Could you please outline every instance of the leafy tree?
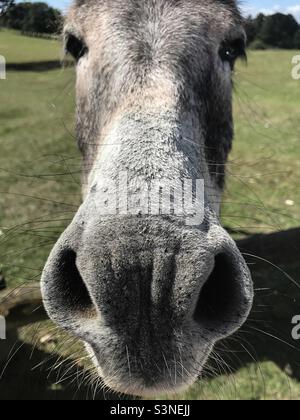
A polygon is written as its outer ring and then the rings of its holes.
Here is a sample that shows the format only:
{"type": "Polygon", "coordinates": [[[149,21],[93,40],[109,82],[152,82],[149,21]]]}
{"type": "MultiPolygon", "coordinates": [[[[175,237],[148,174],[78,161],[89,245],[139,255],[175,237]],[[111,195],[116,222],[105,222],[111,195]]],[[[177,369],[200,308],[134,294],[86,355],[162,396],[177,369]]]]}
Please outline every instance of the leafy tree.
{"type": "Polygon", "coordinates": [[[294,46],[296,49],[300,49],[300,27],[295,34],[294,39],[294,46]]]}
{"type": "Polygon", "coordinates": [[[14,6],[15,2],[14,0],[0,0],[0,16],[1,16],[5,13],[6,13],[7,10],[13,6],[14,6]]]}
{"type": "Polygon", "coordinates": [[[21,4],[16,4],[6,10],[6,11],[2,18],[3,25],[9,28],[15,29],[17,30],[21,30],[25,19],[28,13],[31,3],[19,3],[21,4]]]}
{"type": "Polygon", "coordinates": [[[294,38],[297,31],[299,27],[298,23],[292,15],[286,15],[279,13],[274,14],[274,15],[266,17],[258,36],[264,43],[273,47],[280,48],[292,49],[294,46],[294,38]]]}
{"type": "Polygon", "coordinates": [[[1,19],[2,24],[7,27],[10,28],[23,31],[51,34],[60,32],[62,25],[62,15],[60,11],[49,6],[45,3],[39,2],[37,3],[24,2],[16,4],[12,4],[11,7],[7,8],[1,19]]]}
{"type": "Polygon", "coordinates": [[[61,13],[57,10],[49,6],[45,3],[34,3],[29,8],[25,18],[23,22],[22,29],[23,31],[43,33],[51,34],[59,31],[60,26],[62,22],[62,18],[61,13]]]}
{"type": "Polygon", "coordinates": [[[260,32],[261,31],[266,19],[266,16],[264,14],[260,13],[257,17],[253,19],[254,28],[255,28],[257,38],[260,32]]]}
{"type": "Polygon", "coordinates": [[[246,30],[248,44],[250,44],[256,39],[257,35],[256,26],[255,28],[255,23],[251,16],[250,16],[246,19],[245,24],[245,32],[246,30]]]}

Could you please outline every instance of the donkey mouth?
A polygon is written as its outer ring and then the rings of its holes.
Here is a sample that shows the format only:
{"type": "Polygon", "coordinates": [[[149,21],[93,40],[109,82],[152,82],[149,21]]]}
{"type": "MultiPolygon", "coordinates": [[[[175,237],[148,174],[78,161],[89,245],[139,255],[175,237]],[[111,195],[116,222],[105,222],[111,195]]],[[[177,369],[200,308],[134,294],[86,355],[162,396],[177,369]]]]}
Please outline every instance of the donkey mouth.
{"type": "Polygon", "coordinates": [[[251,293],[247,294],[241,300],[240,279],[232,266],[230,257],[224,253],[216,256],[215,261],[208,279],[199,292],[197,300],[193,305],[192,318],[187,317],[179,329],[162,319],[154,325],[149,325],[146,320],[140,321],[138,330],[123,330],[106,327],[102,328],[101,338],[87,347],[100,377],[105,384],[114,391],[135,396],[150,398],[160,395],[176,395],[188,389],[201,375],[216,342],[229,335],[240,326],[247,317],[251,301],[251,293]]]}
{"type": "Polygon", "coordinates": [[[162,221],[136,220],[113,221],[102,223],[90,230],[74,235],[77,225],[71,226],[56,245],[45,268],[42,281],[45,306],[51,318],[57,323],[87,343],[92,360],[105,384],[113,390],[132,395],[151,397],[160,393],[175,393],[191,385],[200,374],[216,342],[235,332],[245,321],[251,308],[253,295],[251,277],[245,262],[234,243],[220,226],[212,225],[208,233],[190,229],[185,230],[181,227],[162,221]],[[148,229],[147,235],[139,235],[145,231],[145,225],[148,229]]]}
{"type": "Polygon", "coordinates": [[[148,398],[166,395],[174,395],[183,392],[193,385],[200,376],[212,350],[212,344],[203,340],[200,346],[196,346],[194,340],[192,330],[189,334],[179,332],[171,343],[162,341],[152,348],[145,349],[143,356],[139,350],[139,356],[136,355],[136,351],[128,346],[120,337],[116,337],[113,332],[107,333],[102,337],[102,343],[94,346],[86,343],[86,348],[96,369],[97,373],[103,384],[113,391],[119,393],[139,397],[143,397],[148,398]],[[106,351],[108,342],[110,347],[114,342],[115,348],[114,356],[106,351]],[[175,342],[176,339],[181,341],[175,342]]]}

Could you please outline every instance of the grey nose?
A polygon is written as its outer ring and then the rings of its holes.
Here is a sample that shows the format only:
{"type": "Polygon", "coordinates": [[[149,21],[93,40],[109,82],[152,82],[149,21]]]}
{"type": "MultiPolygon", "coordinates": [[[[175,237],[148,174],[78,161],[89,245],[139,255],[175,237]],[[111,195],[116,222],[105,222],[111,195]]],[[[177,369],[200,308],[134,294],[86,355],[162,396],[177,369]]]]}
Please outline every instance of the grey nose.
{"type": "Polygon", "coordinates": [[[251,307],[253,294],[251,278],[246,264],[234,243],[223,229],[219,226],[213,228],[207,233],[166,226],[152,225],[148,222],[133,226],[128,223],[121,225],[117,223],[107,224],[103,223],[88,232],[80,231],[72,226],[60,239],[54,249],[44,270],[42,281],[42,288],[46,308],[51,318],[63,327],[72,331],[78,336],[84,339],[93,331],[103,325],[122,331],[130,325],[131,335],[138,334],[141,329],[156,333],[159,327],[159,334],[167,334],[170,329],[182,328],[187,324],[193,324],[197,330],[215,340],[226,337],[239,328],[247,318],[251,307]]]}

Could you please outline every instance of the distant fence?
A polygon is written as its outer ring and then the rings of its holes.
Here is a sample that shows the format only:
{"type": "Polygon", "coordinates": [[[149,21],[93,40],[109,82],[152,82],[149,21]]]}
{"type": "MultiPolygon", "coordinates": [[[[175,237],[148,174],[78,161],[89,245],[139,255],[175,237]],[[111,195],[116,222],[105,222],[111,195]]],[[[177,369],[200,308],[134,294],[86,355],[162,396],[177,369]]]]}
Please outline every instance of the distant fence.
{"type": "Polygon", "coordinates": [[[33,32],[22,31],[21,34],[28,37],[39,38],[49,40],[56,40],[60,41],[62,38],[62,36],[57,34],[47,34],[43,33],[33,32]]]}
{"type": "MultiPolygon", "coordinates": [[[[24,36],[35,38],[39,38],[48,40],[52,40],[61,41],[62,39],[62,34],[51,34],[35,32],[25,31],[16,30],[10,29],[12,31],[16,33],[18,33],[24,36]]],[[[1,27],[0,25],[0,31],[1,33],[2,29],[8,29],[5,27],[1,27]]]]}

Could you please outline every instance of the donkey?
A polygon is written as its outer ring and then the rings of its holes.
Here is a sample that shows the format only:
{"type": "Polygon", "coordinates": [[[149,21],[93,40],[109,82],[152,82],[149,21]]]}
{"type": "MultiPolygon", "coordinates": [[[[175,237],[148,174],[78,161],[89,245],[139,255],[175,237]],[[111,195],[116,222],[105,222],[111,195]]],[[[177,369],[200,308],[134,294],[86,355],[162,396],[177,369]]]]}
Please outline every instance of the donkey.
{"type": "Polygon", "coordinates": [[[52,320],[84,342],[99,376],[108,387],[118,392],[136,396],[149,397],[162,393],[178,393],[193,384],[201,374],[216,343],[237,331],[247,319],[253,303],[253,285],[247,265],[234,242],[219,221],[221,196],[224,188],[226,163],[233,139],[232,98],[232,77],[235,61],[244,56],[246,39],[241,15],[234,0],[77,0],[70,9],[64,31],[65,49],[76,59],[77,77],[77,108],[76,129],[79,146],[83,156],[83,202],[73,220],[56,244],[43,271],[42,289],[45,306],[52,320]],[[154,181],[160,185],[156,197],[150,184],[154,181]],[[197,206],[202,207],[202,217],[193,217],[197,206]],[[178,188],[185,183],[191,188],[178,188]],[[151,204],[156,210],[149,211],[151,204]]]}

